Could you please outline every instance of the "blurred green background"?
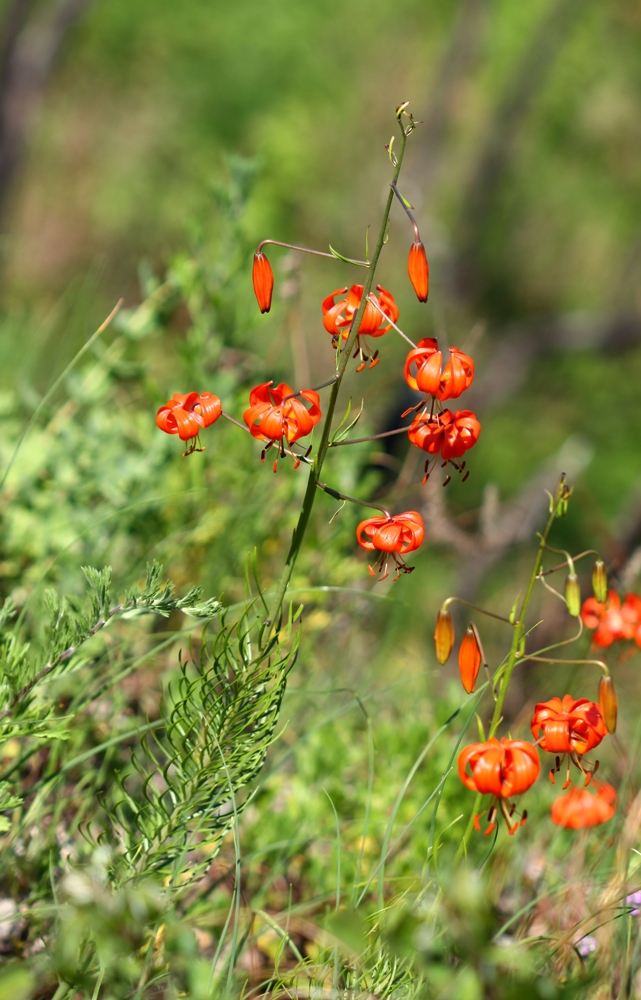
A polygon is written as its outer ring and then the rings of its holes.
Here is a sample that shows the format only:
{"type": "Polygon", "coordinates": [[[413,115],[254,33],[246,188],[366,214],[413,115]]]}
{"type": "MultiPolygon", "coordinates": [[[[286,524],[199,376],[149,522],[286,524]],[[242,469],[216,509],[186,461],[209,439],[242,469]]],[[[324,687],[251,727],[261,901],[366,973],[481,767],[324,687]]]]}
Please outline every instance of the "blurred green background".
{"type": "MultiPolygon", "coordinates": [[[[432,334],[475,355],[477,378],[468,398],[483,427],[467,483],[421,488],[421,462],[400,446],[342,449],[331,456],[326,477],[335,488],[425,514],[428,538],[411,577],[374,588],[352,537],[359,513],[347,509],[330,525],[336,504],[322,496],[293,586],[305,604],[305,644],[285,705],[284,765],[274,763],[263,794],[276,805],[266,826],[251,806],[246,827],[250,850],[285,841],[271,872],[310,868],[309,894],[330,878],[325,847],[300,855],[293,837],[332,841],[334,819],[322,789],[328,787],[350,837],[366,792],[369,746],[361,699],[378,736],[374,836],[381,838],[392,802],[422,744],[461,702],[455,667],[437,668],[431,642],[435,610],[451,591],[505,613],[526,579],[549,490],[564,470],[575,487],[571,508],[552,543],[575,550],[599,547],[623,589],[635,587],[641,562],[641,59],[641,7],[636,0],[367,0],[235,0],[166,0],[6,3],[0,130],[0,457],[7,470],[17,441],[36,413],[0,496],[0,593],[13,595],[36,642],[39,633],[38,600],[45,583],[81,593],[80,565],[110,563],[122,587],[140,575],[147,560],[159,557],[179,588],[198,582],[229,605],[243,598],[245,554],[256,547],[260,578],[269,589],[286,550],[305,479],[282,462],[277,477],[231,426],[210,429],[205,453],[182,461],[178,443],[155,430],[154,410],[174,392],[212,390],[240,418],[248,386],[272,377],[311,385],[331,376],[334,354],[321,321],[321,298],[362,274],[336,262],[269,252],[276,276],[275,306],[267,317],[258,315],[250,279],[252,250],[266,236],[362,257],[368,226],[376,233],[391,171],[385,147],[395,129],[394,107],[407,99],[420,126],[410,139],[400,187],[413,204],[432,269],[429,304],[417,304],[405,272],[412,231],[397,205],[377,279],[397,297],[402,328],[415,340],[432,334]],[[125,308],[50,396],[44,396],[121,296],[125,308]],[[24,66],[32,66],[59,17],[57,56],[25,85],[24,66]],[[352,722],[335,724],[336,698],[352,722]]],[[[391,333],[382,340],[379,367],[348,378],[354,404],[364,400],[363,432],[390,428],[407,403],[402,376],[405,345],[391,333]]],[[[565,692],[538,667],[516,683],[507,704],[514,735],[525,735],[532,703],[565,692]]],[[[176,667],[174,653],[151,664],[139,686],[118,695],[123,713],[153,713],[161,681],[176,667]]],[[[572,634],[574,622],[543,592],[535,613],[546,641],[572,634]]],[[[412,816],[447,766],[454,741],[435,756],[406,810],[412,816]]],[[[621,744],[603,754],[611,777],[628,773],[622,746],[634,739],[635,711],[622,719],[621,744]]],[[[638,657],[611,662],[626,703],[639,696],[638,657]]],[[[421,828],[399,866],[398,877],[419,873],[430,838],[421,828]]],[[[439,820],[445,828],[469,802],[450,780],[439,820]]],[[[490,662],[500,663],[507,637],[496,625],[482,626],[490,662]]],[[[553,841],[546,791],[537,807],[543,832],[526,828],[518,837],[553,841]]],[[[561,682],[579,697],[596,695],[596,676],[577,672],[561,682]]],[[[584,596],[589,593],[589,569],[580,564],[584,596]]]]}

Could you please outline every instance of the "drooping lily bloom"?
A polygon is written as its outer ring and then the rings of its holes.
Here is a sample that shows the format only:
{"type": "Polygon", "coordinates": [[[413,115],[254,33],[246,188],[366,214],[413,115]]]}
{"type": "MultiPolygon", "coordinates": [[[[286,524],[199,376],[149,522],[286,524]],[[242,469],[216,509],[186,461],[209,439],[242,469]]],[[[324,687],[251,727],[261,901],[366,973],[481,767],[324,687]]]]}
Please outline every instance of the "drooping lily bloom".
{"type": "Polygon", "coordinates": [[[446,408],[439,414],[430,415],[426,413],[420,414],[414,419],[407,432],[410,442],[430,454],[434,455],[440,452],[445,461],[462,457],[466,450],[474,446],[480,434],[481,426],[474,413],[468,410],[453,412],[446,408]]]}
{"type": "Polygon", "coordinates": [[[429,288],[429,267],[424,246],[420,240],[415,240],[410,249],[408,259],[408,274],[416,295],[421,302],[426,302],[428,298],[429,288]]]}
{"type": "Polygon", "coordinates": [[[566,779],[563,789],[567,788],[571,782],[569,761],[575,764],[585,777],[588,785],[598,767],[598,760],[592,769],[587,769],[581,758],[586,753],[598,746],[608,731],[600,706],[585,698],[577,700],[567,693],[562,700],[557,697],[536,705],[531,723],[531,729],[534,737],[543,750],[557,755],[555,767],[550,770],[550,779],[554,784],[554,776],[561,768],[564,756],[569,754],[566,779]]]}
{"type": "MultiPolygon", "coordinates": [[[[178,434],[181,440],[186,441],[198,437],[200,430],[209,426],[218,420],[222,413],[222,401],[216,396],[207,392],[200,394],[192,392],[187,394],[174,394],[170,400],[158,409],[156,417],[156,425],[167,434],[178,434]]],[[[197,450],[203,450],[192,446],[187,455],[197,450]]]]}
{"type": "Polygon", "coordinates": [[[267,258],[262,251],[258,250],[254,256],[252,270],[252,280],[255,294],[261,313],[269,312],[271,306],[274,281],[273,271],[267,258]]]}
{"type": "Polygon", "coordinates": [[[474,413],[469,410],[457,411],[452,415],[450,410],[445,410],[441,416],[444,418],[449,415],[443,434],[443,444],[441,450],[442,457],[445,461],[462,457],[466,451],[475,445],[480,434],[481,426],[474,413]]]}
{"type": "Polygon", "coordinates": [[[583,755],[598,746],[608,731],[605,725],[599,706],[585,698],[576,700],[567,693],[562,700],[557,697],[536,705],[531,723],[531,730],[541,749],[554,754],[573,754],[583,755]]]}
{"type": "MultiPolygon", "coordinates": [[[[458,770],[460,779],[466,787],[473,791],[493,796],[494,801],[489,811],[489,824],[484,834],[490,834],[495,827],[496,808],[499,807],[508,827],[508,832],[512,835],[526,820],[525,812],[520,822],[512,823],[514,807],[507,802],[511,796],[522,794],[529,789],[539,776],[540,764],[536,747],[526,741],[501,738],[500,742],[493,736],[488,742],[471,744],[462,751],[458,759],[458,770]]],[[[478,817],[475,817],[475,827],[479,829],[478,817]]]]}
{"type": "Polygon", "coordinates": [[[573,829],[596,826],[609,821],[613,816],[616,810],[617,794],[614,788],[607,783],[599,784],[593,782],[592,787],[595,793],[588,788],[582,787],[576,787],[554,800],[551,810],[551,818],[556,825],[573,829]]]}
{"type": "MultiPolygon", "coordinates": [[[[370,293],[377,302],[384,316],[375,307],[370,301],[366,302],[358,333],[358,343],[353,357],[361,356],[361,363],[357,370],[362,370],[369,359],[371,368],[377,363],[377,351],[370,358],[364,353],[362,337],[379,337],[391,330],[391,323],[396,323],[399,313],[396,303],[390,292],[378,285],[378,295],[370,293]],[[385,317],[392,321],[386,324],[385,317]]],[[[348,340],[353,319],[360,305],[364,289],[363,285],[355,284],[348,288],[337,289],[324,299],[322,305],[324,327],[333,336],[335,346],[340,338],[348,340]],[[335,299],[346,294],[345,298],[335,299]]]]}
{"type": "Polygon", "coordinates": [[[399,515],[371,517],[361,522],[356,529],[356,538],[361,547],[370,551],[379,551],[381,555],[374,565],[368,568],[372,577],[379,571],[381,580],[388,576],[388,565],[390,554],[397,569],[395,580],[399,578],[401,572],[411,572],[414,567],[407,566],[402,556],[415,550],[422,544],[424,537],[424,524],[421,515],[415,511],[409,511],[399,515]]]}
{"type": "Polygon", "coordinates": [[[634,639],[641,648],[641,598],[636,594],[628,592],[622,604],[617,592],[610,589],[606,603],[599,603],[594,596],[586,599],[581,610],[581,617],[587,628],[595,630],[592,640],[595,645],[606,648],[618,640],[634,639]]]}
{"type": "Polygon", "coordinates": [[[438,350],[438,342],[436,338],[427,338],[420,341],[416,348],[409,352],[405,363],[404,376],[410,388],[435,396],[441,401],[459,397],[472,383],[474,376],[474,363],[470,357],[455,347],[449,349],[450,359],[442,369],[442,352],[438,350]]]}
{"type": "Polygon", "coordinates": [[[246,424],[252,436],[256,439],[269,442],[268,448],[274,443],[280,446],[281,458],[285,453],[284,440],[290,445],[309,434],[321,418],[320,397],[315,390],[302,390],[297,393],[283,382],[273,388],[273,380],[255,387],[251,390],[249,399],[250,405],[243,415],[246,424]],[[308,409],[299,397],[312,405],[308,409]]]}

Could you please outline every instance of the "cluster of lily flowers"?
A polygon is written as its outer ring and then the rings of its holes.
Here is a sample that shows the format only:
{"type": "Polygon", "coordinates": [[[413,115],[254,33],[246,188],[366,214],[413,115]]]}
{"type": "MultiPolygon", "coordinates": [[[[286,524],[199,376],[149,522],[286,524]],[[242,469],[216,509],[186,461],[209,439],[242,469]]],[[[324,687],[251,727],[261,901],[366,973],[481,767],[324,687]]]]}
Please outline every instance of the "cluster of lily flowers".
{"type": "MultiPolygon", "coordinates": [[[[583,784],[556,798],[551,807],[551,820],[559,826],[574,829],[599,825],[611,819],[616,810],[617,794],[612,786],[593,779],[599,767],[598,759],[591,766],[584,757],[596,748],[607,734],[615,732],[617,719],[617,700],[611,676],[605,674],[599,682],[598,704],[585,698],[576,699],[569,694],[536,704],[530,726],[535,742],[492,737],[488,741],[472,743],[458,757],[458,773],[463,784],[472,791],[491,797],[487,813],[486,836],[494,832],[498,813],[502,815],[511,836],[527,820],[527,810],[515,820],[516,806],[512,799],[528,791],[539,777],[541,770],[538,749],[555,756],[549,771],[550,782],[555,783],[555,776],[565,765],[565,781],[561,789],[566,792],[572,781],[572,764],[577,768],[584,780],[583,784]]],[[[458,663],[463,686],[467,693],[474,692],[483,656],[476,627],[470,624],[460,645],[458,663]]],[[[451,653],[455,642],[453,622],[446,607],[439,612],[434,638],[438,662],[445,664],[451,653]]],[[[479,814],[474,816],[475,829],[481,830],[479,814]]]]}
{"type": "Polygon", "coordinates": [[[608,648],[617,641],[626,641],[633,640],[641,649],[641,597],[634,593],[628,593],[622,602],[616,591],[612,589],[608,591],[606,602],[599,602],[595,596],[586,599],[581,608],[581,617],[584,625],[589,629],[594,630],[592,641],[597,647],[608,648]]]}
{"type": "MultiPolygon", "coordinates": [[[[412,345],[404,366],[404,377],[409,387],[424,396],[401,415],[401,419],[413,413],[412,423],[406,428],[410,443],[426,453],[423,481],[424,485],[438,462],[447,470],[443,486],[451,480],[450,468],[466,477],[464,455],[479,439],[481,426],[473,411],[444,408],[443,402],[456,399],[474,382],[474,362],[467,354],[453,346],[445,363],[436,338],[425,338],[415,344],[396,326],[399,310],[391,293],[378,284],[376,293],[369,294],[359,326],[354,354],[358,361],[357,372],[379,363],[379,350],[372,351],[368,340],[380,338],[394,328],[412,345]]],[[[250,389],[248,408],[243,413],[244,423],[251,436],[263,444],[261,458],[264,462],[270,449],[275,457],[272,467],[276,473],[279,458],[292,457],[295,469],[302,463],[311,463],[312,446],[302,444],[322,417],[319,390],[333,383],[334,378],[315,388],[294,391],[287,383],[264,382],[250,389]]],[[[369,518],[357,525],[356,540],[363,549],[380,553],[369,572],[384,580],[391,560],[396,570],[395,579],[414,568],[405,563],[404,556],[416,550],[424,542],[424,524],[419,511],[408,511],[393,515],[382,507],[383,515],[369,518]]],[[[165,433],[178,435],[188,446],[184,456],[203,450],[199,434],[223,416],[242,427],[238,421],[224,412],[221,400],[211,392],[176,394],[157,411],[156,424],[165,433]]],[[[355,285],[335,290],[322,301],[323,324],[335,349],[348,340],[364,294],[364,285],[355,285]]],[[[271,266],[260,244],[254,257],[252,275],[254,290],[262,314],[271,308],[274,279],[271,266]]],[[[429,288],[429,268],[424,247],[417,235],[409,253],[408,274],[419,301],[426,302],[429,288]]]]}

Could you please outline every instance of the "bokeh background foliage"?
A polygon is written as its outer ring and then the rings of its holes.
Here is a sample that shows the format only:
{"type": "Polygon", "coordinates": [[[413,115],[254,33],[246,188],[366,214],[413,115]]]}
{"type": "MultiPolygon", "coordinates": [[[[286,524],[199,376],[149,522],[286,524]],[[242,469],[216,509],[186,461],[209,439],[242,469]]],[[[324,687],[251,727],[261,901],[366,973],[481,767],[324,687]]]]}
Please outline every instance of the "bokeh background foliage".
{"type": "MultiPolygon", "coordinates": [[[[638,656],[612,664],[624,708],[617,738],[602,749],[602,766],[621,790],[618,816],[602,833],[578,836],[553,828],[547,816],[552,793],[542,784],[527,796],[530,821],[514,840],[472,841],[472,870],[450,867],[471,801],[450,770],[461,740],[474,737],[476,700],[463,697],[453,666],[437,667],[430,640],[437,606],[452,591],[502,612],[510,607],[532,558],[531,538],[544,519],[545,490],[565,470],[575,486],[569,516],[557,526],[556,545],[600,548],[622,587],[635,587],[641,561],[641,433],[637,386],[641,371],[641,62],[641,8],[632,0],[511,0],[284,2],[5,0],[0,14],[0,468],[0,593],[15,609],[3,626],[4,699],[24,668],[26,678],[77,641],[81,650],[49,674],[2,743],[3,850],[0,856],[0,994],[12,998],[215,996],[225,993],[471,997],[633,996],[640,994],[637,922],[620,903],[638,877],[638,656]],[[219,797],[182,852],[145,869],[130,836],[150,772],[154,802],[194,763],[187,753],[162,777],[174,722],[215,709],[227,719],[220,689],[254,667],[244,627],[233,630],[222,661],[192,612],[206,599],[221,600],[231,626],[258,578],[267,593],[279,571],[304,487],[304,470],[261,466],[254,444],[222,421],[206,435],[206,452],[182,461],[178,443],[156,431],[152,414],[173,391],[213,390],[239,418],[249,385],[271,378],[311,384],[329,377],[334,355],[320,320],[320,298],[360,275],[336,263],[273,253],[277,293],[271,314],[259,317],[249,282],[252,248],[265,235],[361,256],[367,227],[376,229],[389,177],[386,153],[396,103],[409,98],[422,126],[411,138],[402,188],[415,206],[432,268],[430,303],[419,308],[404,273],[410,235],[400,209],[394,215],[378,278],[398,298],[402,325],[415,338],[434,334],[475,354],[477,375],[471,403],[484,426],[466,485],[420,489],[418,462],[400,445],[335,450],[330,483],[345,492],[423,511],[429,532],[412,577],[373,589],[352,535],[359,516],[322,496],[293,583],[295,607],[305,606],[261,691],[281,713],[262,733],[256,769],[223,778],[213,759],[199,762],[219,797]],[[107,604],[102,581],[80,569],[111,565],[111,609],[136,587],[159,614],[117,614],[107,628],[88,634],[107,604]],[[146,565],[161,561],[176,593],[145,591],[146,565]],[[124,304],[106,332],[82,347],[120,297],[124,304]],[[582,958],[574,946],[594,934],[598,950],[582,958]]],[[[405,346],[387,336],[378,368],[349,379],[354,405],[364,400],[363,432],[391,428],[406,404],[400,374],[405,346]]],[[[531,665],[511,688],[507,720],[513,735],[525,735],[533,702],[566,691],[593,697],[597,678],[581,670],[563,678],[531,665]]],[[[573,624],[549,597],[533,611],[545,638],[571,634],[573,624]]],[[[482,631],[491,663],[497,666],[507,647],[502,625],[482,631]]]]}

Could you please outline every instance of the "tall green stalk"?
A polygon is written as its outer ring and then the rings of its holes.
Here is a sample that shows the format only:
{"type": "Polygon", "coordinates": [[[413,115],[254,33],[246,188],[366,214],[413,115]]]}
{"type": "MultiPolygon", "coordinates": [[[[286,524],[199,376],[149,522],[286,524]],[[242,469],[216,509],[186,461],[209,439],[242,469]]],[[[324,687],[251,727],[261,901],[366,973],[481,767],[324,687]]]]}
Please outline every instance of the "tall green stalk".
{"type": "MultiPolygon", "coordinates": [[[[541,571],[548,536],[559,511],[559,505],[565,495],[566,486],[563,476],[557,487],[556,493],[551,502],[551,510],[540,539],[533,567],[525,594],[522,601],[514,624],[511,648],[501,675],[498,693],[489,729],[489,738],[495,736],[503,716],[503,709],[512,675],[519,660],[525,656],[526,617],[535,584],[541,571]]],[[[474,827],[473,818],[478,811],[482,798],[481,794],[477,793],[473,809],[467,827],[454,859],[459,860],[462,855],[466,854],[468,843],[474,827]]]]}
{"type": "Polygon", "coordinates": [[[400,174],[407,139],[407,135],[400,119],[400,113],[396,113],[401,130],[401,140],[389,193],[376,244],[364,283],[364,288],[359,307],[353,320],[349,336],[341,352],[335,381],[332,386],[318,450],[310,470],[307,486],[301,510],[290,547],[265,626],[273,625],[278,622],[287,590],[306,531],[315,500],[322,468],[329,448],[334,413],[344,374],[354,346],[356,342],[361,322],[374,281],[377,264],[385,241],[391,207],[394,197],[394,187],[400,174]]]}

